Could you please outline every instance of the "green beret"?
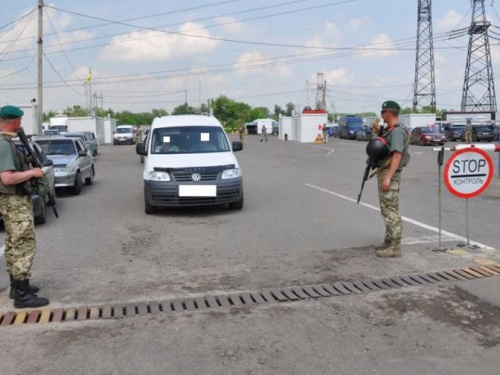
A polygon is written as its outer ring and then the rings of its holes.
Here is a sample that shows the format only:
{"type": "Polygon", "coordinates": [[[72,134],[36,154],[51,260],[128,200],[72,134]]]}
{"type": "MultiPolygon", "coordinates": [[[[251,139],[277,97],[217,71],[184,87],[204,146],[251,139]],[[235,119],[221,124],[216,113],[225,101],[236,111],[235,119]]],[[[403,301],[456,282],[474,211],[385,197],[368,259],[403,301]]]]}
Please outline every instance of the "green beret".
{"type": "Polygon", "coordinates": [[[394,101],[388,100],[389,101],[385,101],[382,105],[382,109],[388,109],[399,110],[401,109],[398,103],[394,101]]]}
{"type": "Polygon", "coordinates": [[[0,118],[7,119],[14,119],[22,117],[24,113],[21,109],[15,106],[8,105],[3,107],[0,110],[0,118]]]}

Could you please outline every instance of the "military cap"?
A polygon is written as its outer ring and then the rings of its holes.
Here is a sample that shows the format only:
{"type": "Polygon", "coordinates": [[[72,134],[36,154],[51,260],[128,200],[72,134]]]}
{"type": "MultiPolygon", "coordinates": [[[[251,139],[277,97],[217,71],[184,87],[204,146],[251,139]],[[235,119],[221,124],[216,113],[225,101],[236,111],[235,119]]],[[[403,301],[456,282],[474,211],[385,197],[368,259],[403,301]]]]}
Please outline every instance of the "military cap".
{"type": "Polygon", "coordinates": [[[400,107],[398,103],[394,101],[390,100],[386,101],[382,104],[382,109],[387,109],[400,110],[400,107]]]}
{"type": "Polygon", "coordinates": [[[24,113],[21,109],[15,106],[9,105],[5,106],[0,109],[0,118],[7,119],[14,119],[22,117],[24,113]]]}

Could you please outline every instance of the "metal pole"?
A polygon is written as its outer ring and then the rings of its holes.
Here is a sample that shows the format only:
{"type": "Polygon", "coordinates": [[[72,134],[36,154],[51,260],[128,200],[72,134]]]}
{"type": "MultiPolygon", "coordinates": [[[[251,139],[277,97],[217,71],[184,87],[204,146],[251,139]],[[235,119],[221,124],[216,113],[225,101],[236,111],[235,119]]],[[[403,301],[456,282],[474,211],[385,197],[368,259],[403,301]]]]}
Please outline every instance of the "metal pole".
{"type": "Polygon", "coordinates": [[[37,134],[39,135],[43,134],[42,128],[43,116],[43,9],[44,5],[43,0],[39,0],[38,3],[38,61],[38,76],[37,99],[38,103],[37,112],[37,134]]]}
{"type": "Polygon", "coordinates": [[[442,249],[441,244],[442,233],[441,226],[441,214],[442,208],[441,199],[442,185],[441,176],[441,172],[444,156],[444,147],[441,147],[441,150],[439,151],[437,160],[438,166],[438,221],[438,226],[439,230],[438,241],[438,248],[434,250],[437,251],[445,251],[445,249],[442,249]]]}
{"type": "Polygon", "coordinates": [[[466,214],[466,229],[467,247],[471,246],[470,245],[469,234],[469,225],[468,208],[468,198],[465,198],[466,214]]]}

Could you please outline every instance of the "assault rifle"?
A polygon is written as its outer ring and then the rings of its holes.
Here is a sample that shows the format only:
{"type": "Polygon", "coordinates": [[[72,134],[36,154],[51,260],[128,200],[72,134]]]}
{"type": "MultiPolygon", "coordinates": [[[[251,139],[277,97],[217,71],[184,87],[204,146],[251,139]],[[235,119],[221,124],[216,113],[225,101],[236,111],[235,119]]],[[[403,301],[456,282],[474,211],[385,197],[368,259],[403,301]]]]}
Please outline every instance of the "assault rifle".
{"type": "MultiPolygon", "coordinates": [[[[28,153],[28,163],[32,165],[32,167],[38,168],[42,169],[43,166],[41,162],[38,158],[31,145],[22,127],[18,131],[18,135],[21,142],[28,153]]],[[[55,215],[58,219],[58,214],[55,200],[49,188],[47,195],[49,200],[50,205],[51,205],[55,215]]]]}
{"type": "Polygon", "coordinates": [[[360,192],[357,199],[357,204],[359,204],[364,187],[365,183],[371,176],[369,176],[370,172],[370,171],[374,166],[374,164],[370,158],[368,158],[366,162],[367,165],[365,170],[364,173],[360,192]]]}

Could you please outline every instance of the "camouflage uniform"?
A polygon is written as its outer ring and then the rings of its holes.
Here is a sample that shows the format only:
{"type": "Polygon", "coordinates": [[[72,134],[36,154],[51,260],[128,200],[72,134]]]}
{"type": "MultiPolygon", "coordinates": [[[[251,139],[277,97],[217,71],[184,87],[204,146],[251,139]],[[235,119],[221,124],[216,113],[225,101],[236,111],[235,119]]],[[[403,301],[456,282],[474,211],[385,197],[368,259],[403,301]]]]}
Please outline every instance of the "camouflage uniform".
{"type": "MultiPolygon", "coordinates": [[[[401,251],[402,225],[402,219],[399,210],[399,194],[401,182],[401,173],[403,166],[401,162],[397,170],[392,177],[388,192],[382,189],[382,184],[390,166],[389,159],[380,161],[381,169],[377,174],[379,198],[381,213],[385,223],[385,228],[384,245],[380,245],[378,250],[383,252],[390,248],[389,252],[397,253],[393,256],[400,256],[401,251]]],[[[403,126],[397,125],[392,131],[388,128],[383,132],[382,137],[386,138],[389,149],[391,154],[396,151],[403,154],[408,152],[408,140],[409,135],[407,129],[403,126]]]]}
{"type": "Polygon", "coordinates": [[[262,130],[262,135],[261,142],[262,142],[264,138],[267,143],[267,129],[265,125],[263,125],[262,130]]]}
{"type": "MultiPolygon", "coordinates": [[[[136,130],[135,139],[135,143],[138,144],[142,143],[142,129],[139,127],[137,127],[136,130]]],[[[144,163],[144,156],[142,155],[140,155],[140,162],[143,163],[144,163]]]]}
{"type": "MultiPolygon", "coordinates": [[[[34,226],[33,210],[31,197],[25,193],[23,184],[12,186],[5,186],[0,182],[0,211],[3,217],[6,234],[5,241],[5,257],[7,270],[16,280],[29,280],[31,276],[30,272],[36,250],[36,244],[34,226]]],[[[14,152],[15,146],[9,142],[11,137],[0,133],[0,171],[13,170],[26,170],[27,166],[20,152],[14,152]]]]}

